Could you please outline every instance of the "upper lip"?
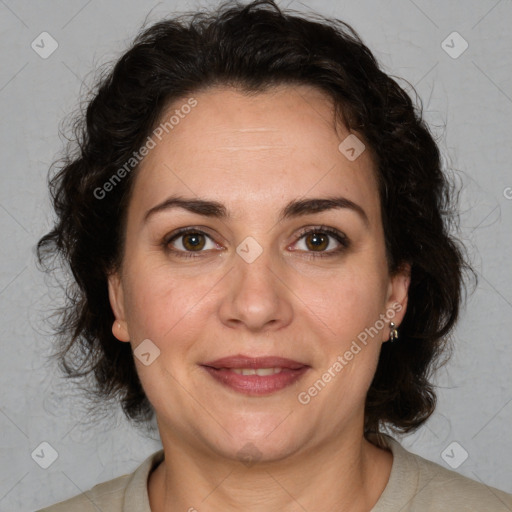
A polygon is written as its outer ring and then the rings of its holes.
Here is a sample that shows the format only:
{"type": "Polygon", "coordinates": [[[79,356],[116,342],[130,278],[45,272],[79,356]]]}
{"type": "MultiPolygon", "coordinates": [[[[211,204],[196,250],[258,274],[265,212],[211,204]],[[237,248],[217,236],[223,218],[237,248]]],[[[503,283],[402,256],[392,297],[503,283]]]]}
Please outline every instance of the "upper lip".
{"type": "Polygon", "coordinates": [[[246,369],[277,368],[277,367],[295,370],[308,366],[297,361],[281,357],[274,356],[258,357],[251,357],[243,355],[236,355],[222,358],[204,363],[202,365],[219,369],[223,368],[246,369]]]}

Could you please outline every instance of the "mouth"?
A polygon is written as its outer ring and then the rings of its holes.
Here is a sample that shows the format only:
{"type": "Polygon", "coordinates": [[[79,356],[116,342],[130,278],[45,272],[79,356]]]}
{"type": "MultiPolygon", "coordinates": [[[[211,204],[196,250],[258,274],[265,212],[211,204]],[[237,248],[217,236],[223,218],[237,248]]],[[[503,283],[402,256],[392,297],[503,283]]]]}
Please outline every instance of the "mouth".
{"type": "Polygon", "coordinates": [[[211,377],[224,386],[243,394],[255,396],[269,395],[285,388],[299,380],[309,369],[309,365],[290,359],[272,356],[255,358],[241,355],[237,355],[208,362],[201,365],[211,377]]]}

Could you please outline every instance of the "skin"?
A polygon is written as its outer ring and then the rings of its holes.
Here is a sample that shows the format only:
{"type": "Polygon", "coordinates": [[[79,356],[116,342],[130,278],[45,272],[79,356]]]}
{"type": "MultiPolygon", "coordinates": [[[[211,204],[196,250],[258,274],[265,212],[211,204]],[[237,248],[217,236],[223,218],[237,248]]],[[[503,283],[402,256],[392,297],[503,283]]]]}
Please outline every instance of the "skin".
{"type": "MultiPolygon", "coordinates": [[[[135,358],[137,370],[147,396],[154,406],[166,458],[149,477],[148,490],[153,512],[198,511],[369,511],[387,485],[392,465],[392,454],[369,443],[363,436],[365,397],[375,372],[382,343],[390,339],[389,321],[306,406],[296,397],[315,383],[363,331],[391,309],[401,307],[391,320],[399,327],[406,310],[410,267],[391,277],[388,272],[374,163],[368,147],[355,161],[349,161],[337,148],[350,132],[341,125],[335,126],[331,101],[320,91],[310,86],[280,86],[251,97],[228,87],[215,87],[194,95],[198,103],[147,155],[138,172],[128,208],[125,249],[121,269],[109,277],[109,297],[116,318],[112,331],[119,341],[131,343],[133,350],[146,338],[157,346],[161,353],[148,367],[135,358]],[[238,353],[254,356],[276,355],[293,359],[311,367],[299,382],[265,397],[246,396],[217,383],[199,364],[238,353]],[[327,197],[340,194],[361,206],[369,219],[368,227],[357,213],[346,207],[278,221],[279,212],[290,200],[327,197]],[[221,201],[233,216],[226,221],[175,208],[154,215],[145,223],[144,214],[172,194],[221,201]],[[193,255],[186,259],[162,247],[166,236],[188,225],[207,232],[200,254],[186,247],[183,235],[168,246],[193,255]],[[333,251],[341,245],[331,236],[319,251],[300,230],[321,225],[336,229],[349,238],[350,246],[334,255],[333,251]],[[262,247],[262,254],[250,264],[237,254],[236,247],[249,235],[262,247]],[[257,449],[257,459],[250,466],[239,461],[249,443],[257,449]],[[332,256],[318,257],[320,251],[331,252],[332,256]]],[[[171,105],[169,112],[186,103],[186,98],[171,105]]]]}

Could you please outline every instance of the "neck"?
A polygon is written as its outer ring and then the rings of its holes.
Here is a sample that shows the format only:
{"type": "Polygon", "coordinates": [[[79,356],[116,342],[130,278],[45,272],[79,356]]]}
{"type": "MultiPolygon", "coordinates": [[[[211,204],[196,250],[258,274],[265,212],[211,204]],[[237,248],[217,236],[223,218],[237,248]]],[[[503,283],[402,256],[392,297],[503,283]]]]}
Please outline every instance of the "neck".
{"type": "Polygon", "coordinates": [[[205,455],[183,443],[182,439],[162,438],[165,458],[149,477],[148,490],[152,512],[206,512],[250,510],[254,512],[267,512],[271,511],[290,512],[299,510],[318,511],[322,512],[340,510],[355,512],[367,512],[376,504],[388,481],[393,459],[391,452],[377,447],[364,439],[362,433],[358,436],[339,436],[336,442],[314,447],[279,461],[247,463],[205,455]]]}

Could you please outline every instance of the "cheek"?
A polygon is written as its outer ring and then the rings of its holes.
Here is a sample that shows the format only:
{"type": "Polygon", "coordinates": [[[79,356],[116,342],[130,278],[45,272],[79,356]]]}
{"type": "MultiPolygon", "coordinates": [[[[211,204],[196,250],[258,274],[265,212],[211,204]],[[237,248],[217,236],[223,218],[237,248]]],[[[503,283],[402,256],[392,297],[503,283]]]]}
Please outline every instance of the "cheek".
{"type": "MultiPolygon", "coordinates": [[[[382,309],[382,288],[377,280],[370,274],[365,275],[353,273],[331,281],[327,292],[315,295],[310,309],[317,314],[309,314],[310,321],[316,324],[310,330],[317,332],[320,328],[329,335],[315,338],[323,355],[319,358],[320,364],[308,383],[300,389],[317,409],[319,414],[325,414],[320,411],[328,405],[326,410],[332,411],[343,405],[347,414],[355,414],[359,411],[358,407],[362,403],[375,373],[381,346],[382,325],[378,325],[381,329],[374,330],[382,309]]],[[[326,423],[332,420],[325,418],[326,423]]]]}
{"type": "Polygon", "coordinates": [[[179,341],[177,336],[178,332],[181,337],[193,326],[201,327],[200,318],[208,319],[208,292],[211,288],[211,277],[206,274],[190,276],[175,272],[166,265],[149,263],[139,264],[135,261],[126,269],[127,283],[127,314],[131,340],[138,341],[148,338],[163,350],[169,344],[169,340],[173,340],[173,345],[179,341]]]}
{"type": "Polygon", "coordinates": [[[148,264],[138,265],[134,264],[126,269],[127,283],[127,315],[130,340],[134,351],[143,340],[149,339],[159,350],[150,348],[152,362],[147,366],[135,358],[138,374],[149,400],[157,407],[164,408],[171,405],[178,406],[181,400],[179,386],[175,386],[175,378],[179,382],[185,382],[191,368],[187,355],[205,330],[205,326],[209,318],[207,293],[211,286],[208,278],[200,277],[193,278],[174,275],[170,275],[169,269],[161,265],[153,266],[148,264]],[[162,386],[164,382],[168,383],[164,403],[162,404],[162,386]]]}
{"type": "Polygon", "coordinates": [[[354,334],[354,330],[361,330],[375,322],[381,312],[385,299],[385,280],[373,269],[361,266],[351,265],[325,276],[320,279],[308,280],[306,284],[302,283],[300,296],[305,298],[304,302],[315,315],[320,320],[328,327],[331,333],[339,334],[344,336],[349,333],[354,334]]]}

